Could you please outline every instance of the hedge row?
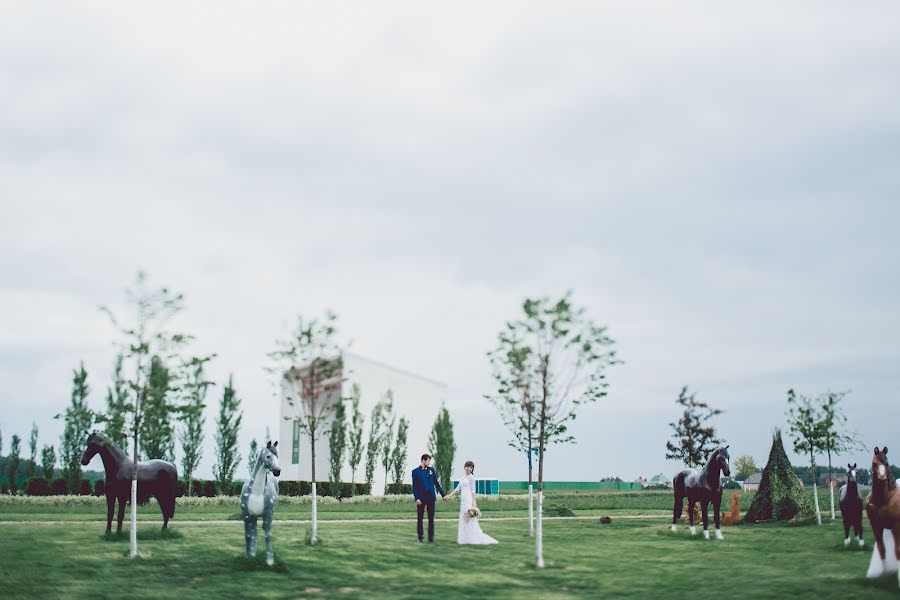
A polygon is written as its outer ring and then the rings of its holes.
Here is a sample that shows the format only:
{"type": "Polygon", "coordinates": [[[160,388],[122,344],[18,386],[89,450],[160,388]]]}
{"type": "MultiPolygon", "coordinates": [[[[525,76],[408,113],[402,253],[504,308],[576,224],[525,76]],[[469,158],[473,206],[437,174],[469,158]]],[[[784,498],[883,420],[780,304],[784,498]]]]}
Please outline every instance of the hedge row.
{"type": "MultiPolygon", "coordinates": [[[[48,483],[43,477],[36,477],[29,480],[25,488],[25,494],[29,496],[55,496],[68,495],[70,491],[65,480],[60,477],[48,483]]],[[[200,497],[214,497],[218,495],[236,496],[240,494],[244,482],[232,482],[228,488],[220,492],[218,483],[211,480],[192,480],[191,485],[191,496],[200,497]]],[[[332,492],[330,482],[317,482],[317,496],[346,498],[362,495],[369,495],[370,489],[368,484],[341,482],[337,495],[332,492]]],[[[311,494],[311,483],[307,481],[279,481],[279,494],[285,496],[307,496],[311,494]]],[[[101,479],[93,482],[82,480],[77,495],[88,495],[103,496],[105,492],[105,481],[101,479]]],[[[412,486],[408,484],[389,484],[388,494],[412,494],[412,486]]],[[[176,494],[179,498],[187,494],[185,482],[178,480],[176,494]]]]}

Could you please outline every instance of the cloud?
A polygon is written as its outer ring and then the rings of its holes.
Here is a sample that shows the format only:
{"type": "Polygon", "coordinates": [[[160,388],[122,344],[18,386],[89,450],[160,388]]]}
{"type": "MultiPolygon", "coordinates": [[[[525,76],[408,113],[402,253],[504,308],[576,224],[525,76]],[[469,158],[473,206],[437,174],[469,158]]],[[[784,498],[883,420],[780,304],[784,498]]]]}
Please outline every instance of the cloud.
{"type": "MultiPolygon", "coordinates": [[[[884,440],[892,433],[871,413],[897,394],[896,359],[899,250],[895,238],[900,84],[894,76],[900,60],[894,5],[851,11],[837,6],[761,5],[727,9],[643,3],[615,6],[573,3],[563,9],[509,4],[426,7],[413,3],[314,8],[293,4],[168,7],[139,12],[125,6],[89,3],[76,10],[34,3],[10,8],[0,27],[0,87],[13,92],[0,98],[0,274],[0,398],[4,430],[25,432],[33,419],[51,436],[62,428],[44,418],[67,401],[72,369],[85,359],[98,406],[112,367],[112,330],[95,308],[102,303],[123,311],[121,290],[139,267],[188,296],[181,326],[197,334],[197,352],[219,352],[210,373],[221,383],[232,372],[247,411],[243,444],[275,423],[263,357],[296,314],[335,309],[355,351],[448,383],[462,452],[477,458],[484,472],[515,479],[522,471],[494,412],[481,400],[492,384],[485,354],[526,295],[560,294],[569,288],[617,340],[626,364],[611,371],[611,397],[585,410],[573,427],[580,445],[547,453],[556,479],[634,476],[674,468],[660,459],[677,392],[686,383],[725,412],[719,424],[725,436],[762,461],[771,428],[782,423],[786,386],[854,388],[848,410],[867,439],[884,440]]],[[[210,447],[200,471],[210,473],[210,447]]]]}

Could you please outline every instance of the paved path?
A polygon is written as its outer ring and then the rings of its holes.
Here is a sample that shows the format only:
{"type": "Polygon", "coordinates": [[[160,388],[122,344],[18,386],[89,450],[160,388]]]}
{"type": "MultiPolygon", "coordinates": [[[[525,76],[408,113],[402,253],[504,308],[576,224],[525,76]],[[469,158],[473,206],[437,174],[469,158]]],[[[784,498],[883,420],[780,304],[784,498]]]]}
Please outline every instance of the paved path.
{"type": "MultiPolygon", "coordinates": [[[[414,523],[418,520],[414,518],[395,518],[391,519],[318,519],[318,526],[332,524],[355,524],[414,523]]],[[[97,520],[41,521],[0,521],[0,526],[43,525],[48,526],[61,525],[106,523],[106,519],[96,519],[97,520]]],[[[171,520],[169,526],[190,525],[242,525],[242,520],[171,520]]],[[[543,517],[543,521],[558,521],[599,520],[600,516],[574,516],[570,517],[543,517]]],[[[618,520],[633,520],[662,519],[664,515],[621,515],[612,517],[613,521],[618,520]]],[[[483,517],[483,521],[525,521],[528,517],[483,517]]],[[[276,519],[276,524],[309,524],[311,520],[276,519]]],[[[436,518],[435,522],[457,522],[458,518],[436,518]]],[[[145,521],[141,520],[138,524],[155,524],[157,521],[145,521]]]]}

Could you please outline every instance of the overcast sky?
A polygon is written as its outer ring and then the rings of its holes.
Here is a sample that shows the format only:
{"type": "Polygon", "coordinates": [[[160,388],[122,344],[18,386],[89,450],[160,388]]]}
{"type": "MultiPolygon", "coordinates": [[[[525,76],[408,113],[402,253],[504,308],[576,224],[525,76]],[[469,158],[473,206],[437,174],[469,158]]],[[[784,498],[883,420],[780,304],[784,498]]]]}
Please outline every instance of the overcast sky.
{"type": "MultiPolygon", "coordinates": [[[[528,10],[522,3],[231,3],[149,4],[4,2],[0,33],[0,420],[6,453],[10,436],[38,423],[42,443],[59,441],[62,425],[51,418],[69,402],[72,369],[84,360],[98,410],[112,369],[114,332],[97,306],[125,309],[123,290],[139,268],[186,295],[187,308],[177,324],[196,335],[195,351],[219,353],[209,372],[219,384],[232,372],[246,411],[242,447],[279,419],[263,366],[266,354],[298,313],[312,317],[332,308],[355,352],[447,383],[460,460],[475,459],[481,475],[524,480],[525,461],[504,445],[508,435],[482,396],[492,389],[487,352],[526,296],[573,294],[594,320],[608,326],[625,364],[610,370],[610,396],[582,410],[573,428],[579,444],[547,452],[547,480],[587,480],[678,472],[680,465],[663,458],[682,385],[725,413],[715,422],[734,455],[749,454],[764,464],[774,428],[784,425],[786,391],[852,390],[844,407],[864,446],[896,445],[900,408],[900,241],[900,42],[897,3],[754,3],[740,7],[715,3],[555,3],[528,10]]],[[[222,386],[212,390],[206,428],[211,432],[222,386]]],[[[199,474],[210,476],[212,445],[209,440],[199,474]]],[[[867,465],[868,451],[838,458],[867,465]]],[[[424,441],[411,440],[411,456],[424,441]]]]}

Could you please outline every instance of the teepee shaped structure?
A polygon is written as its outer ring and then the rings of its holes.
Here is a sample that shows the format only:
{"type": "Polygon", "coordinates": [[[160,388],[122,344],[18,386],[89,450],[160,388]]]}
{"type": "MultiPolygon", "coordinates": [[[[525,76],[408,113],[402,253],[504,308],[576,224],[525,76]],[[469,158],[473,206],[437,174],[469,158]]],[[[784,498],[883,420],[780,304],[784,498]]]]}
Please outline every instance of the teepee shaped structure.
{"type": "Polygon", "coordinates": [[[787,520],[796,516],[810,513],[812,509],[803,489],[803,484],[794,472],[784,449],[780,430],[776,430],[773,436],[773,443],[759,487],[744,520],[748,523],[771,520],[787,520]]]}

